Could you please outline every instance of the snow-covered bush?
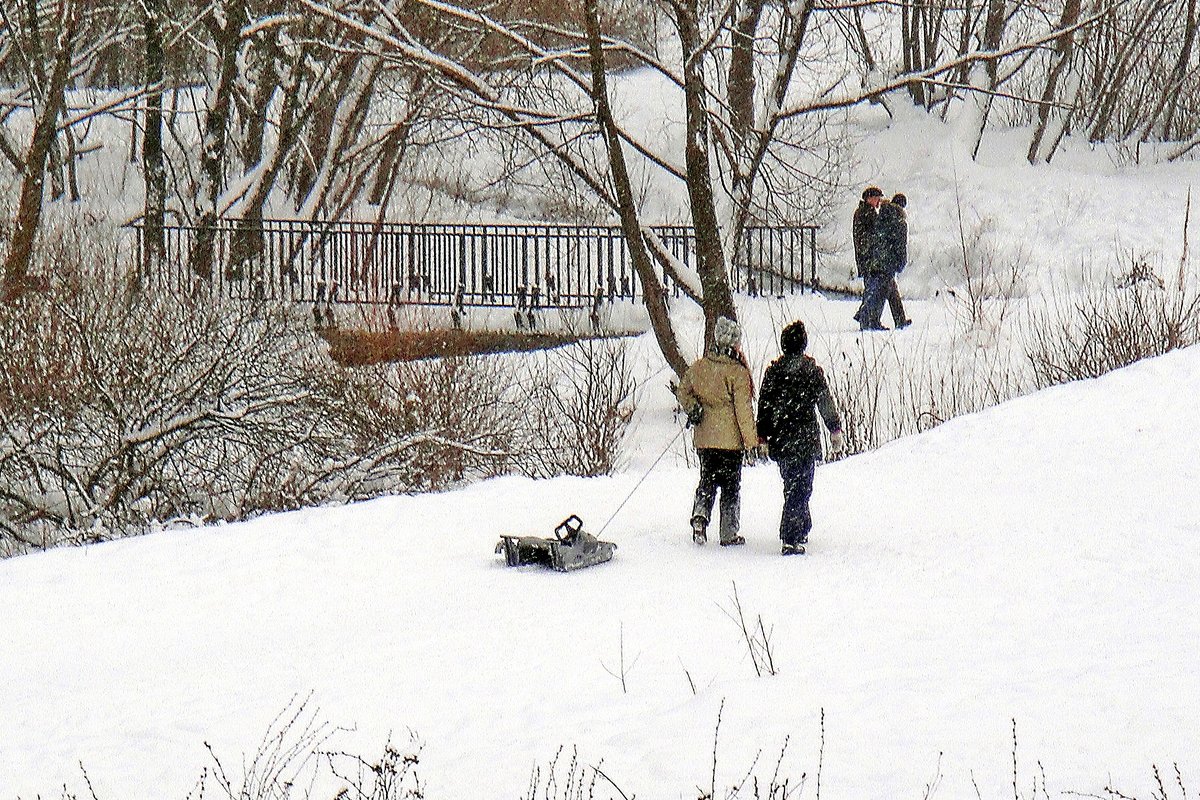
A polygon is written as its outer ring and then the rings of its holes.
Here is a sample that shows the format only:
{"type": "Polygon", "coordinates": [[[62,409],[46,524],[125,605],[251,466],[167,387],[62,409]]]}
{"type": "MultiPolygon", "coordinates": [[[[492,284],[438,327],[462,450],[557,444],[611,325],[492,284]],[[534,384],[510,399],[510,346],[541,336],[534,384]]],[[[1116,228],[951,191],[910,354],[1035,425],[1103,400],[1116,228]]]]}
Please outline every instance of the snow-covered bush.
{"type": "Polygon", "coordinates": [[[307,326],[307,315],[287,306],[172,294],[137,286],[132,273],[121,268],[111,236],[100,225],[60,231],[39,252],[38,274],[55,276],[46,291],[29,293],[17,304],[0,307],[0,495],[0,553],[129,535],[175,521],[237,520],[257,513],[368,498],[387,493],[435,490],[508,471],[532,475],[601,474],[612,470],[631,407],[632,380],[622,347],[594,343],[540,357],[522,371],[503,357],[443,359],[351,369],[336,365],[307,326]]]}
{"type": "Polygon", "coordinates": [[[1005,342],[998,339],[981,348],[970,337],[950,343],[947,350],[934,350],[924,346],[902,349],[884,340],[859,338],[850,346],[826,354],[823,359],[832,394],[844,424],[847,455],[868,451],[895,439],[929,429],[954,417],[978,411],[1031,391],[1033,382],[1019,356],[1004,352],[1005,342]]]}
{"type": "Polygon", "coordinates": [[[966,328],[998,327],[1006,320],[1013,308],[1013,300],[1028,295],[1029,253],[1019,245],[1004,243],[998,235],[996,219],[986,217],[969,224],[962,220],[960,215],[958,248],[934,258],[936,274],[946,275],[949,284],[945,290],[955,301],[960,321],[966,328]]]}
{"type": "Polygon", "coordinates": [[[634,409],[634,393],[637,385],[626,347],[621,341],[589,340],[567,347],[548,351],[530,364],[528,380],[522,381],[521,405],[529,409],[529,423],[525,431],[526,441],[515,464],[519,470],[533,477],[547,477],[563,474],[593,476],[611,473],[618,465],[619,446],[634,409]]]}
{"type": "Polygon", "coordinates": [[[1051,292],[1043,303],[1033,309],[1025,335],[1027,356],[1039,387],[1099,376],[1138,361],[1200,342],[1200,292],[1182,269],[1177,280],[1165,281],[1150,271],[1144,262],[1135,261],[1129,272],[1113,284],[1098,286],[1077,293],[1051,292]]]}

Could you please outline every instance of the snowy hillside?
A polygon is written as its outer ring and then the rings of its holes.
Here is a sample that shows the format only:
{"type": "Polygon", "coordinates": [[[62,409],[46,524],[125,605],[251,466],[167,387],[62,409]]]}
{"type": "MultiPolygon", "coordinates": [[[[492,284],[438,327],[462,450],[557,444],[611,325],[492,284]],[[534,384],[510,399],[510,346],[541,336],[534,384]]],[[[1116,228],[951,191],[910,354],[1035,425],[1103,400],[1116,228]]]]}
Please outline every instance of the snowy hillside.
{"type": "Polygon", "coordinates": [[[206,743],[237,773],[277,713],[309,692],[321,718],[346,728],[330,746],[367,755],[414,730],[425,744],[419,771],[430,798],[520,798],[536,764],[545,767],[562,744],[603,769],[631,797],[692,798],[711,782],[714,727],[723,702],[717,769],[718,792],[742,778],[761,749],[758,773],[768,778],[786,736],[792,737],[780,773],[807,780],[800,796],[827,798],[976,797],[1006,797],[1013,793],[1013,718],[1020,793],[1046,778],[1051,798],[1064,791],[1150,793],[1153,763],[1200,787],[1200,698],[1195,691],[1195,643],[1200,640],[1200,518],[1194,400],[1200,392],[1200,350],[1191,348],[1087,382],[1043,391],[817,470],[811,555],[780,559],[775,535],[781,488],[773,465],[748,469],[743,493],[745,548],[694,547],[683,524],[696,474],[675,457],[661,462],[604,534],[621,547],[613,562],[574,574],[506,568],[491,551],[500,533],[544,534],[571,512],[597,531],[674,432],[664,410],[643,429],[634,468],[611,479],[497,480],[443,495],[398,497],[0,561],[0,676],[0,798],[55,796],[64,783],[82,792],[81,762],[101,800],[184,798],[207,763],[206,743]],[[768,626],[779,675],[757,677],[730,613],[735,583],[744,612],[768,626]],[[619,680],[623,638],[627,693],[619,680]]]}

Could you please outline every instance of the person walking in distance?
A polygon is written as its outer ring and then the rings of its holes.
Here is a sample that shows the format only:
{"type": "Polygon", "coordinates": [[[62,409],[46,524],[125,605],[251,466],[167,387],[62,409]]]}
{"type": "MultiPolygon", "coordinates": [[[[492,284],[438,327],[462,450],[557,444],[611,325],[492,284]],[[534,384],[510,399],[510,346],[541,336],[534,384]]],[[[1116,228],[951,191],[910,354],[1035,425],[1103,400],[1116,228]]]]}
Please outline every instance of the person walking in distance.
{"type": "Polygon", "coordinates": [[[907,199],[903,193],[896,193],[890,202],[881,203],[878,210],[877,226],[881,261],[886,278],[886,299],[896,329],[902,329],[911,324],[912,320],[905,315],[902,299],[897,284],[896,277],[907,265],[907,244],[908,234],[906,212],[907,199]]]}
{"type": "Polygon", "coordinates": [[[830,448],[835,454],[844,451],[844,437],[841,420],[834,405],[824,373],[811,356],[806,355],[807,333],[802,321],[797,320],[785,327],[780,336],[782,355],[768,367],[764,375],[759,406],[758,431],[767,444],[769,456],[778,466],[783,483],[784,499],[780,525],[781,551],[784,556],[804,554],[812,524],[810,506],[816,464],[822,457],[817,412],[830,432],[830,448]]]}
{"type": "Polygon", "coordinates": [[[886,278],[882,261],[878,222],[878,209],[883,199],[883,192],[878,187],[870,186],[862,194],[862,199],[853,216],[853,240],[857,272],[864,282],[863,300],[853,318],[860,324],[860,330],[884,330],[880,318],[886,295],[886,278]]]}
{"type": "Polygon", "coordinates": [[[724,546],[745,544],[745,539],[740,534],[740,485],[744,451],[757,447],[759,440],[753,415],[751,374],[739,350],[741,328],[733,320],[722,317],[715,322],[712,344],[704,356],[687,369],[677,389],[677,396],[690,421],[695,421],[693,439],[700,463],[700,480],[696,490],[691,519],[693,541],[703,545],[707,540],[707,529],[718,489],[720,493],[720,544],[724,546]]]}

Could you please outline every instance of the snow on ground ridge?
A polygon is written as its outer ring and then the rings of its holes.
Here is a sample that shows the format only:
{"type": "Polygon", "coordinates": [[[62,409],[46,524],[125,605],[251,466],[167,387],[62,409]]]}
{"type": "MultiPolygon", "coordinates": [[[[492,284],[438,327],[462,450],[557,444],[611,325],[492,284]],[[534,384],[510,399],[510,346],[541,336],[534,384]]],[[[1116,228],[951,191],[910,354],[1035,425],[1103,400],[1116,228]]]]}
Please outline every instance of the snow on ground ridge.
{"type": "Polygon", "coordinates": [[[500,533],[542,533],[571,511],[598,526],[641,477],[640,470],[606,479],[497,480],[442,495],[397,497],[0,562],[0,606],[9,611],[0,658],[0,797],[31,796],[72,780],[82,761],[103,797],[184,797],[205,761],[204,740],[235,763],[293,696],[312,694],[324,717],[355,728],[345,745],[367,753],[390,732],[411,728],[427,743],[422,766],[430,797],[512,797],[527,787],[530,769],[567,744],[642,797],[684,797],[710,773],[713,726],[722,701],[721,776],[731,782],[761,748],[770,755],[791,735],[786,770],[815,771],[825,713],[822,791],[826,797],[915,797],[939,768],[942,797],[974,796],[974,780],[990,795],[1012,784],[1012,718],[1018,721],[1023,783],[1038,758],[1056,790],[1097,791],[1108,777],[1128,794],[1149,786],[1150,764],[1178,761],[1186,779],[1194,768],[1200,703],[1193,689],[1200,517],[1192,500],[1198,480],[1190,402],[1200,389],[1200,349],[1190,348],[1109,375],[1016,400],[818,470],[812,555],[800,561],[776,556],[779,480],[772,466],[746,470],[743,549],[694,548],[682,528],[696,474],[681,463],[663,462],[605,534],[621,545],[612,563],[571,575],[503,568],[490,551],[500,533]],[[734,583],[744,607],[771,627],[779,676],[757,679],[727,612],[734,583]],[[627,694],[612,676],[621,635],[629,662],[627,694]]]}

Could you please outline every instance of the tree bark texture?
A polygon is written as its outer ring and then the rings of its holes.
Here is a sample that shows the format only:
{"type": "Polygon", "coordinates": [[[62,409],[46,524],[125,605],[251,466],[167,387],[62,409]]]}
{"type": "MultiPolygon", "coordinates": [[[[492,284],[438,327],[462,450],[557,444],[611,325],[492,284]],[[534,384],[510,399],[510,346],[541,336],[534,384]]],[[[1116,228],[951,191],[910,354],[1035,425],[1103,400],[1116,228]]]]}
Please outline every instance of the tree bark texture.
{"type": "MultiPolygon", "coordinates": [[[[1040,104],[1037,110],[1037,121],[1027,157],[1030,164],[1049,163],[1061,138],[1057,133],[1067,125],[1071,111],[1055,107],[1060,95],[1060,84],[1064,75],[1075,68],[1075,31],[1066,31],[1056,42],[1040,104]]],[[[1078,23],[1081,9],[1081,0],[1066,0],[1059,27],[1064,30],[1078,23]]]]}
{"type": "Polygon", "coordinates": [[[196,224],[197,228],[189,258],[190,270],[198,277],[209,281],[212,277],[214,252],[220,198],[224,183],[228,129],[234,84],[238,73],[237,56],[241,41],[241,31],[246,19],[245,0],[218,0],[217,8],[221,14],[210,13],[206,21],[216,49],[217,75],[209,96],[203,131],[200,160],[201,186],[196,224]]]}
{"type": "Polygon", "coordinates": [[[689,364],[680,350],[669,316],[663,284],[659,279],[644,240],[621,142],[609,103],[598,6],[598,0],[584,0],[592,81],[592,93],[596,108],[596,115],[605,141],[623,236],[629,251],[632,264],[642,284],[644,298],[653,330],[660,349],[672,370],[681,378],[689,364]]]}
{"type": "Polygon", "coordinates": [[[45,82],[34,95],[40,107],[36,109],[31,145],[25,158],[17,211],[11,243],[3,268],[3,287],[0,297],[3,302],[13,302],[31,287],[29,272],[35,239],[41,220],[46,163],[57,134],[58,117],[61,113],[65,86],[70,73],[78,22],[78,12],[74,0],[61,0],[59,10],[61,24],[56,42],[53,65],[45,82]]]}
{"type": "Polygon", "coordinates": [[[144,11],[144,81],[147,88],[142,149],[145,194],[143,224],[143,274],[158,270],[165,255],[163,227],[165,223],[166,181],[163,147],[163,88],[165,72],[162,30],[164,0],[142,0],[144,11]]]}
{"type": "Polygon", "coordinates": [[[706,101],[708,93],[703,74],[705,54],[700,51],[701,41],[696,0],[683,0],[674,4],[684,57],[684,89],[686,114],[685,159],[688,194],[695,233],[697,268],[703,292],[703,305],[706,322],[705,343],[710,342],[716,319],[723,316],[736,320],[736,312],[723,248],[712,183],[712,170],[706,101]]]}

